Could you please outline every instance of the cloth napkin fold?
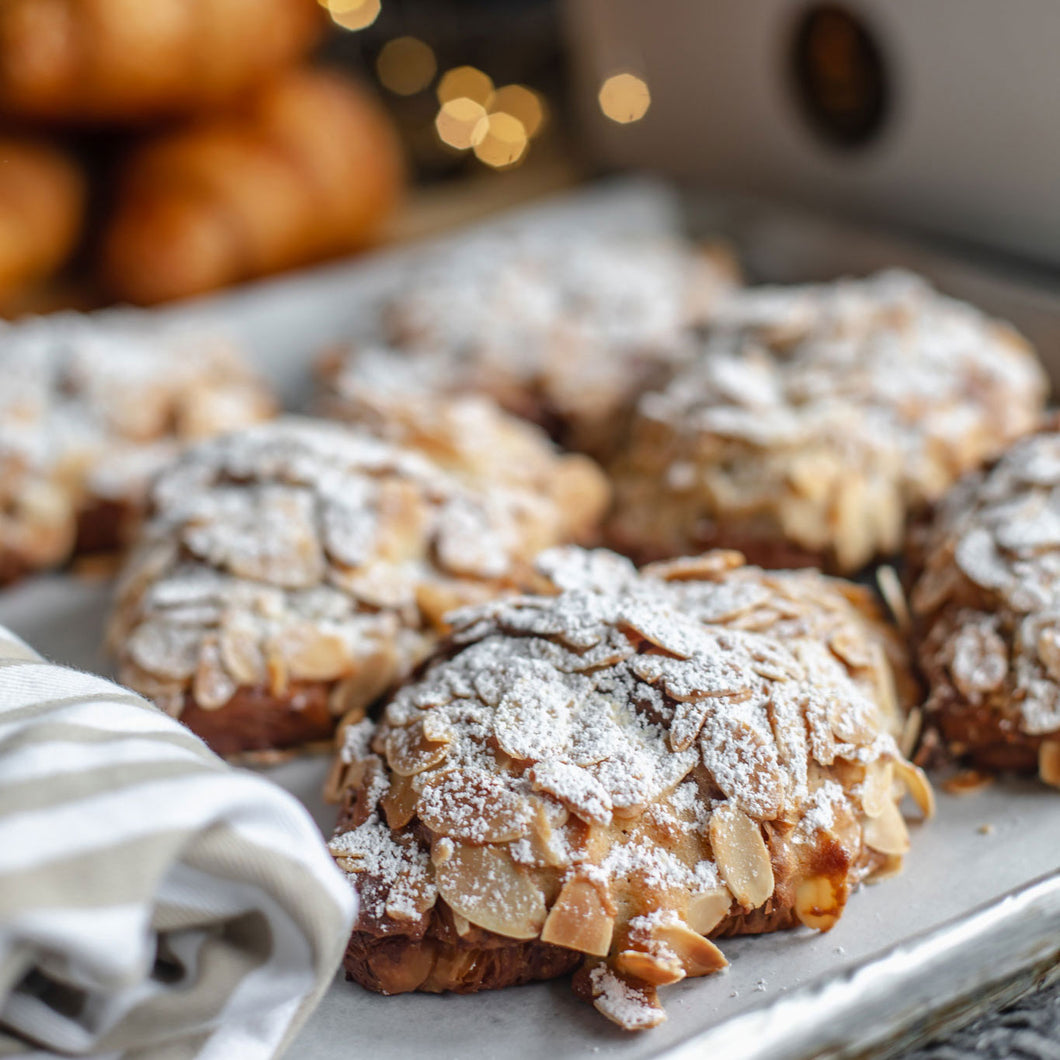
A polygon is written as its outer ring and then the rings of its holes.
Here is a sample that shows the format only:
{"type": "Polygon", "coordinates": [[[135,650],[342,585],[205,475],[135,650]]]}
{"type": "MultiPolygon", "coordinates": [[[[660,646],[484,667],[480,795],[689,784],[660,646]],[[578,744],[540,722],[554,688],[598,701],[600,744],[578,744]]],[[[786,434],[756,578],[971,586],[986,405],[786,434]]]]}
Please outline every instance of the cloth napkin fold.
{"type": "Polygon", "coordinates": [[[338,968],[353,918],[355,896],[333,864],[309,815],[293,797],[263,778],[228,766],[187,730],[143,699],[102,678],[48,663],[0,626],[0,1057],[86,1056],[130,1060],[253,1060],[279,1055],[313,1008],[338,968]]]}

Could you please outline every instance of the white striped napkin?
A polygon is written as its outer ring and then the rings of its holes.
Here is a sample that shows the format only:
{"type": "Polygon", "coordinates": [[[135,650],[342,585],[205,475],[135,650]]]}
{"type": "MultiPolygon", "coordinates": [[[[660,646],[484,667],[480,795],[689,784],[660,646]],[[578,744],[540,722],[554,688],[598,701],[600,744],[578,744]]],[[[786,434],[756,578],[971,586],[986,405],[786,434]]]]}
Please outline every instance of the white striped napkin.
{"type": "Polygon", "coordinates": [[[352,891],[334,866],[309,815],[295,799],[263,778],[227,766],[186,729],[136,695],[102,678],[47,663],[0,626],[0,1057],[61,1055],[144,1060],[254,1060],[278,1055],[315,1005],[338,967],[354,912],[352,891]]]}

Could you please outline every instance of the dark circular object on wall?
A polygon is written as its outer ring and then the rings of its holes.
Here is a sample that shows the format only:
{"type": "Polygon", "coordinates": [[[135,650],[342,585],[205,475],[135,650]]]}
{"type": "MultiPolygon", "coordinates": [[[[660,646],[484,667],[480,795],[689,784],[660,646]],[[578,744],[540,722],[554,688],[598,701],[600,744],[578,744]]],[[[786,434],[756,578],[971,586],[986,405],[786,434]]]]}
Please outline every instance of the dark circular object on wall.
{"type": "Polygon", "coordinates": [[[790,49],[790,69],[796,98],[800,111],[810,127],[819,138],[836,147],[850,149],[864,146],[876,139],[885,124],[890,110],[891,96],[886,66],[877,38],[862,16],[842,4],[816,3],[806,7],[795,20],[790,49]]]}

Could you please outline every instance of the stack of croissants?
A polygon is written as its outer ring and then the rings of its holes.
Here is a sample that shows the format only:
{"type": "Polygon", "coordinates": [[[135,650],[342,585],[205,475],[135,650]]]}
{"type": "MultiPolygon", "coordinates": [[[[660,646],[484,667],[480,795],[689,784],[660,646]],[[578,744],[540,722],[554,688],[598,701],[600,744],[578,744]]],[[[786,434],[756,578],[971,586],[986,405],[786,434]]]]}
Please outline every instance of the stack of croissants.
{"type": "Polygon", "coordinates": [[[303,65],[328,21],[314,0],[5,0],[0,5],[0,312],[10,314],[41,305],[41,295],[74,258],[81,264],[97,299],[149,304],[186,296],[356,249],[377,239],[401,193],[402,165],[398,140],[384,110],[365,88],[336,73],[303,65]]]}

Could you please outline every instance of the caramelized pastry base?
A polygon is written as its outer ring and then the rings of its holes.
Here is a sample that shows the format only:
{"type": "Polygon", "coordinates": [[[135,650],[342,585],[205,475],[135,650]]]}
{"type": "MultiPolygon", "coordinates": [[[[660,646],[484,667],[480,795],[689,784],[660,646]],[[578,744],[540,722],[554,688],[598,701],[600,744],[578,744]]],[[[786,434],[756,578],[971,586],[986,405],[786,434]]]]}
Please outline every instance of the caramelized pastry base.
{"type": "Polygon", "coordinates": [[[694,535],[694,538],[680,544],[675,541],[649,544],[627,537],[613,529],[608,536],[609,546],[630,557],[639,565],[667,560],[680,555],[692,555],[717,549],[738,551],[745,557],[747,564],[759,566],[769,570],[816,568],[832,573],[838,572],[835,557],[830,551],[816,551],[810,550],[780,536],[778,531],[776,536],[752,533],[734,526],[721,525],[694,535]]]}
{"type": "Polygon", "coordinates": [[[228,756],[250,751],[280,750],[329,739],[334,733],[338,720],[329,708],[330,687],[325,682],[292,684],[281,697],[262,687],[242,687],[222,708],[207,710],[197,704],[192,693],[187,694],[179,720],[201,738],[218,754],[228,756]]]}
{"type": "Polygon", "coordinates": [[[1021,731],[1011,718],[989,706],[955,700],[933,710],[930,721],[938,730],[951,756],[969,765],[992,771],[1008,771],[1033,774],[1038,772],[1040,748],[1046,737],[1030,735],[1021,731]]]}
{"type": "Polygon", "coordinates": [[[131,539],[135,527],[142,515],[140,507],[126,500],[90,499],[78,515],[75,554],[98,554],[120,551],[131,539]]]}
{"type": "Polygon", "coordinates": [[[347,979],[375,992],[390,995],[418,990],[433,993],[451,992],[465,994],[556,978],[573,972],[585,959],[580,952],[536,941],[520,942],[506,939],[472,928],[467,939],[439,937],[450,934],[442,920],[432,916],[426,935],[418,940],[405,935],[378,936],[359,931],[352,933],[343,961],[347,979]]]}

